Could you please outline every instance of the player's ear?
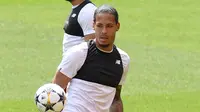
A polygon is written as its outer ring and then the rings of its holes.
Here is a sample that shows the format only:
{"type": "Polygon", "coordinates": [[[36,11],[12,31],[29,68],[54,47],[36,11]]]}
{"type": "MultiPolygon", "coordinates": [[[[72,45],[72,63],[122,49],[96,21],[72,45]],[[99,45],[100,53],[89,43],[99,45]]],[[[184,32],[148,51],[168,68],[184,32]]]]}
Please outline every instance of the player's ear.
{"type": "Polygon", "coordinates": [[[117,32],[120,28],[120,23],[118,21],[117,26],[117,32]]]}

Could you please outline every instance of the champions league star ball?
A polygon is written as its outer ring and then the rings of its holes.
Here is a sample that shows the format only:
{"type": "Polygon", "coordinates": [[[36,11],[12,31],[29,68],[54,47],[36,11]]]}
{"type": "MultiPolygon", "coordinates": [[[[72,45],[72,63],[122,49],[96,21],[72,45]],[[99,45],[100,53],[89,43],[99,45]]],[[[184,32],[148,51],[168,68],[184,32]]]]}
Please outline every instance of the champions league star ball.
{"type": "Polygon", "coordinates": [[[42,86],[36,91],[35,98],[35,102],[37,107],[40,112],[61,112],[63,110],[64,106],[64,105],[66,102],[66,98],[64,90],[58,85],[57,84],[49,83],[50,84],[46,84],[42,86]]]}

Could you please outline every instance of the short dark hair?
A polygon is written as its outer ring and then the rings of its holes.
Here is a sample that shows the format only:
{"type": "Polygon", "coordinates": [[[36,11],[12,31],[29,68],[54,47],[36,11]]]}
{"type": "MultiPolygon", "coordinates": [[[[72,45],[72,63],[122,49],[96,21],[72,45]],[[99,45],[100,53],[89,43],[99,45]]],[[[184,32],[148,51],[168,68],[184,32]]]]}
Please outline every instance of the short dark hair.
{"type": "Polygon", "coordinates": [[[105,4],[101,6],[96,9],[94,13],[94,21],[95,23],[97,14],[102,13],[107,13],[112,14],[115,18],[116,23],[117,23],[120,21],[118,20],[119,16],[117,10],[113,7],[109,5],[105,4]]]}

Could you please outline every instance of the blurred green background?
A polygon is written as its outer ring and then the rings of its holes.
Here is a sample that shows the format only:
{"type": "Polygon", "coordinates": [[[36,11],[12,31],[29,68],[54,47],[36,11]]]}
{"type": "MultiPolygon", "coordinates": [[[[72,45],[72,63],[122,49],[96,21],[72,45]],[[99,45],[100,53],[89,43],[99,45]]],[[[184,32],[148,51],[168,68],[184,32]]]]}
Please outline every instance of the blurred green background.
{"type": "MultiPolygon", "coordinates": [[[[120,17],[121,28],[117,34],[116,44],[130,55],[131,59],[131,63],[130,68],[126,82],[123,88],[122,95],[125,112],[200,112],[200,21],[200,1],[196,0],[124,0],[91,0],[98,6],[105,4],[109,4],[113,6],[118,10],[120,17]]],[[[33,0],[1,0],[0,3],[0,97],[0,112],[38,112],[34,102],[34,94],[39,87],[47,82],[51,81],[56,69],[62,58],[62,50],[63,28],[64,22],[71,10],[71,4],[63,0],[43,0],[39,1],[33,0]]]]}

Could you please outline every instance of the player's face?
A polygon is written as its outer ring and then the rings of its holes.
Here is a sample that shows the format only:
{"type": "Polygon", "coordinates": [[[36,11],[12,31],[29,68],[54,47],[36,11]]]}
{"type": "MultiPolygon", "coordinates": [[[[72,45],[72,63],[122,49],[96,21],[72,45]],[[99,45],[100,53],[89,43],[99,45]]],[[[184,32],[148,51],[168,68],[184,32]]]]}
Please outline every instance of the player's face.
{"type": "Polygon", "coordinates": [[[96,15],[96,22],[95,20],[93,27],[94,25],[96,40],[100,47],[105,47],[103,48],[111,46],[112,48],[115,38],[116,31],[118,31],[120,24],[118,23],[116,23],[114,15],[107,13],[100,13],[96,15]]]}

